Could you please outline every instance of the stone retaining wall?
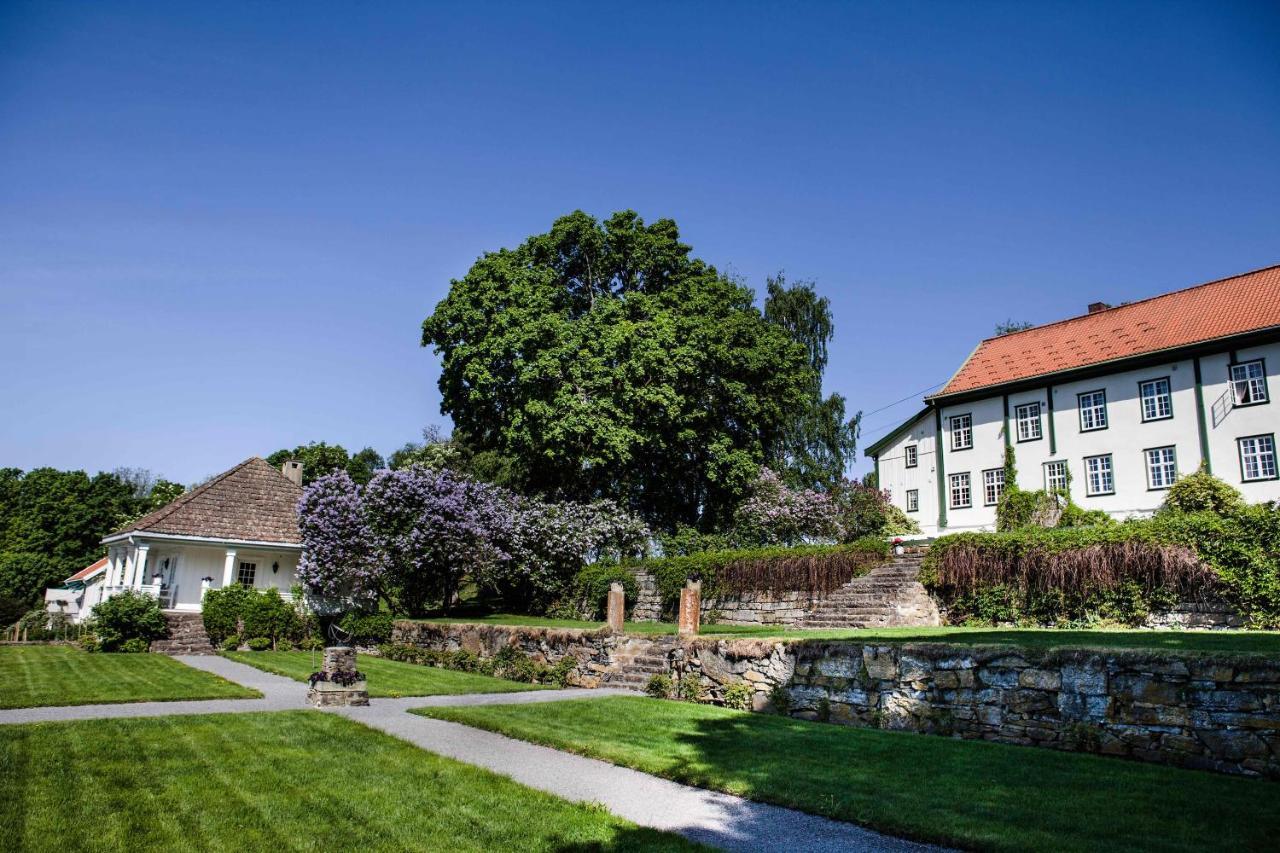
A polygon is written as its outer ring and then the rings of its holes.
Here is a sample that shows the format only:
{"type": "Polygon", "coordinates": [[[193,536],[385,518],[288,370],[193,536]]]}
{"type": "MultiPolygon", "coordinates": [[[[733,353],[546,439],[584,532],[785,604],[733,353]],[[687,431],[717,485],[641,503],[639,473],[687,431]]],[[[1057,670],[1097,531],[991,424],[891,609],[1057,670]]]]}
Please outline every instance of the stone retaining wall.
{"type": "Polygon", "coordinates": [[[942,644],[869,645],[853,642],[676,639],[672,637],[613,636],[605,632],[399,622],[392,640],[444,651],[465,649],[485,657],[510,644],[550,664],[569,654],[579,659],[569,682],[584,686],[619,684],[639,687],[657,668],[677,678],[689,672],[699,676],[706,700],[720,702],[726,684],[750,683],[756,710],[764,710],[775,687],[786,696],[792,715],[808,719],[1110,755],[1193,768],[1280,779],[1280,660],[1253,656],[1190,655],[1126,650],[1032,650],[1009,646],[972,647],[942,644]]]}
{"type": "MultiPolygon", "coordinates": [[[[718,624],[791,626],[798,624],[817,607],[821,600],[804,591],[771,592],[757,591],[738,595],[703,599],[702,605],[703,621],[710,624],[709,614],[718,624]]],[[[635,622],[661,621],[663,613],[656,577],[650,573],[639,571],[634,574],[639,592],[630,617],[635,622]]]]}

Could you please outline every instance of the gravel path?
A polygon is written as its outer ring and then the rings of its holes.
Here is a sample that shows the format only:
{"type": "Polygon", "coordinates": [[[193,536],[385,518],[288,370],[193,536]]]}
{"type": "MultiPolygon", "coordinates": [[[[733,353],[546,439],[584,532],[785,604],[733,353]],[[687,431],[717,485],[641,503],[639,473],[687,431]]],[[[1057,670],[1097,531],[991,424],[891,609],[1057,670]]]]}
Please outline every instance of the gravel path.
{"type": "MultiPolygon", "coordinates": [[[[418,707],[533,703],[634,693],[613,689],[570,689],[372,700],[369,707],[326,709],[436,753],[497,772],[523,784],[567,799],[601,803],[613,813],[640,825],[676,832],[693,840],[732,851],[890,851],[923,851],[939,849],[886,836],[845,823],[671,782],[648,774],[450,722],[408,714],[407,710],[418,707]]],[[[182,656],[179,661],[262,692],[262,699],[153,702],[0,710],[0,724],[215,713],[292,710],[306,707],[304,686],[298,682],[217,656],[182,656]]]]}

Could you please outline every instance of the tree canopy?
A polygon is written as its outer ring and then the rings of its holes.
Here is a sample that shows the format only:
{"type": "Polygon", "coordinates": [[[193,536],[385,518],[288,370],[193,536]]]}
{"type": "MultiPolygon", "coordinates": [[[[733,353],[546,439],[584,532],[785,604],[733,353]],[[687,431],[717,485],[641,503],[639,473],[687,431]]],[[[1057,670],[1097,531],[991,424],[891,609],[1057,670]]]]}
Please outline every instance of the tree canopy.
{"type": "Polygon", "coordinates": [[[752,292],[693,255],[669,218],[646,224],[634,211],[617,212],[602,223],[580,211],[558,219],[548,233],[535,235],[518,247],[484,254],[423,323],[422,343],[442,355],[442,409],[453,417],[457,436],[473,451],[480,474],[528,493],[575,500],[613,498],[657,527],[670,529],[681,523],[710,527],[726,519],[812,399],[813,368],[804,348],[780,325],[768,322],[754,305],[752,292]]]}
{"type": "Polygon", "coordinates": [[[99,541],[113,530],[152,509],[151,495],[166,482],[149,475],[127,481],[114,473],[100,473],[91,477],[83,471],[61,471],[51,468],[40,468],[25,472],[15,468],[0,469],[0,609],[7,618],[15,610],[34,606],[46,587],[52,586],[99,558],[104,551],[99,541]]]}
{"type": "Polygon", "coordinates": [[[285,461],[296,459],[302,462],[303,484],[307,485],[324,476],[339,470],[344,471],[358,484],[368,483],[375,471],[386,467],[381,455],[371,447],[366,447],[352,456],[341,444],[330,445],[322,441],[298,446],[292,449],[280,449],[267,456],[265,461],[279,468],[285,461]]]}
{"type": "Polygon", "coordinates": [[[839,484],[855,454],[861,416],[860,412],[846,421],[846,401],[842,395],[833,394],[823,397],[822,380],[828,361],[828,345],[834,334],[834,323],[828,298],[818,296],[812,282],[800,282],[788,287],[783,273],[768,279],[764,315],[767,321],[781,328],[805,350],[811,371],[806,405],[797,411],[785,429],[770,461],[790,485],[803,489],[831,490],[839,484]]]}

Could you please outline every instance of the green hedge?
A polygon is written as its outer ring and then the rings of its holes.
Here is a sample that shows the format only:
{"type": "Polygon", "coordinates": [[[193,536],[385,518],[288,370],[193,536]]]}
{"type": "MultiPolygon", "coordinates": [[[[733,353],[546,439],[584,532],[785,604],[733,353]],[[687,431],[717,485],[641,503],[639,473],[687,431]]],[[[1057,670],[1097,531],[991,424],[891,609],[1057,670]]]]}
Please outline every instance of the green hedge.
{"type": "Polygon", "coordinates": [[[577,616],[582,611],[590,609],[598,616],[603,616],[607,605],[607,597],[612,583],[617,582],[623,584],[627,609],[634,605],[638,594],[638,586],[635,579],[635,568],[617,564],[601,563],[586,566],[578,572],[574,582],[570,608],[563,615],[568,616],[577,616]]]}
{"type": "Polygon", "coordinates": [[[202,617],[206,632],[215,645],[221,645],[223,641],[238,634],[238,623],[243,620],[243,636],[250,638],[267,638],[276,643],[301,641],[313,628],[274,588],[261,592],[237,584],[226,588],[209,590],[206,594],[202,606],[202,617]]]}
{"type": "Polygon", "coordinates": [[[958,534],[939,538],[923,561],[922,582],[945,602],[951,622],[1081,623],[1103,619],[1137,624],[1151,612],[1163,610],[1180,601],[1219,597],[1234,605],[1253,627],[1280,627],[1280,507],[1270,504],[1242,508],[1232,514],[1163,512],[1154,518],[1107,526],[958,534]]]}
{"type": "Polygon", "coordinates": [[[703,598],[712,598],[749,592],[775,592],[804,591],[813,594],[828,594],[888,558],[890,547],[886,541],[869,536],[849,544],[762,548],[706,552],[652,559],[633,565],[632,569],[642,568],[655,576],[664,607],[672,607],[678,602],[680,591],[688,578],[701,580],[703,598]]]}

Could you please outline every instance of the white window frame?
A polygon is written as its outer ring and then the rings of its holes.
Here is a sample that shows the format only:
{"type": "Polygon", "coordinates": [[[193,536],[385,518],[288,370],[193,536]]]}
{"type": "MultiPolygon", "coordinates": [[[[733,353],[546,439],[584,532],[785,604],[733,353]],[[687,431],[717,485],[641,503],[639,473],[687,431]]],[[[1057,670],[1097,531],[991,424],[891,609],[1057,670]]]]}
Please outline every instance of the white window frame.
{"type": "Polygon", "coordinates": [[[1115,494],[1115,483],[1114,462],[1111,453],[1084,457],[1086,496],[1103,496],[1115,494]],[[1097,477],[1099,486],[1106,484],[1109,488],[1094,489],[1094,473],[1091,469],[1091,463],[1098,463],[1097,477]]]}
{"type": "Polygon", "coordinates": [[[909,444],[904,447],[904,467],[909,468],[914,468],[918,466],[918,444],[909,444]]]}
{"type": "Polygon", "coordinates": [[[1047,492],[1055,493],[1060,490],[1064,492],[1068,490],[1070,482],[1069,465],[1067,460],[1050,460],[1044,464],[1044,472],[1045,488],[1047,492]],[[1060,466],[1062,486],[1058,487],[1053,486],[1055,478],[1052,472],[1053,466],[1060,466]]]}
{"type": "Polygon", "coordinates": [[[973,428],[972,413],[949,416],[949,429],[951,436],[951,450],[958,451],[970,449],[974,446],[973,441],[973,428]],[[957,422],[963,422],[959,427],[957,422]]]}
{"type": "Polygon", "coordinates": [[[1229,382],[1234,406],[1249,406],[1269,403],[1269,396],[1264,359],[1254,359],[1229,365],[1229,382]]]}
{"type": "Polygon", "coordinates": [[[1080,432],[1088,432],[1104,430],[1108,428],[1108,421],[1105,388],[1077,394],[1077,402],[1079,413],[1080,432]],[[1090,403],[1086,405],[1085,399],[1090,397],[1090,403]]]}
{"type": "Polygon", "coordinates": [[[1041,404],[1037,401],[1015,406],[1015,417],[1017,429],[1017,439],[1019,443],[1038,440],[1042,439],[1043,435],[1041,416],[1041,404]]]}
{"type": "Polygon", "coordinates": [[[910,489],[906,491],[906,512],[919,512],[919,489],[910,489]]]}
{"type": "Polygon", "coordinates": [[[1003,468],[983,470],[984,506],[996,506],[1004,490],[1004,472],[1003,468]]]}
{"type": "Polygon", "coordinates": [[[1167,376],[1143,381],[1139,383],[1139,395],[1142,423],[1173,418],[1171,381],[1167,376]]]}
{"type": "Polygon", "coordinates": [[[254,588],[256,580],[256,570],[257,566],[256,562],[244,561],[240,561],[238,567],[236,579],[237,584],[249,588],[254,588]]]}
{"type": "Polygon", "coordinates": [[[1169,489],[1177,481],[1177,470],[1176,447],[1171,445],[1146,449],[1143,451],[1146,470],[1148,491],[1169,489]]]}
{"type": "Polygon", "coordinates": [[[1277,460],[1274,434],[1261,434],[1237,438],[1238,453],[1240,461],[1242,482],[1256,482],[1278,479],[1277,460]],[[1252,477],[1250,473],[1251,463],[1253,470],[1252,477]]]}
{"type": "Polygon", "coordinates": [[[969,472],[958,472],[949,475],[949,508],[953,509],[972,508],[972,484],[969,472]],[[965,498],[962,504],[958,499],[961,495],[965,498]]]}

